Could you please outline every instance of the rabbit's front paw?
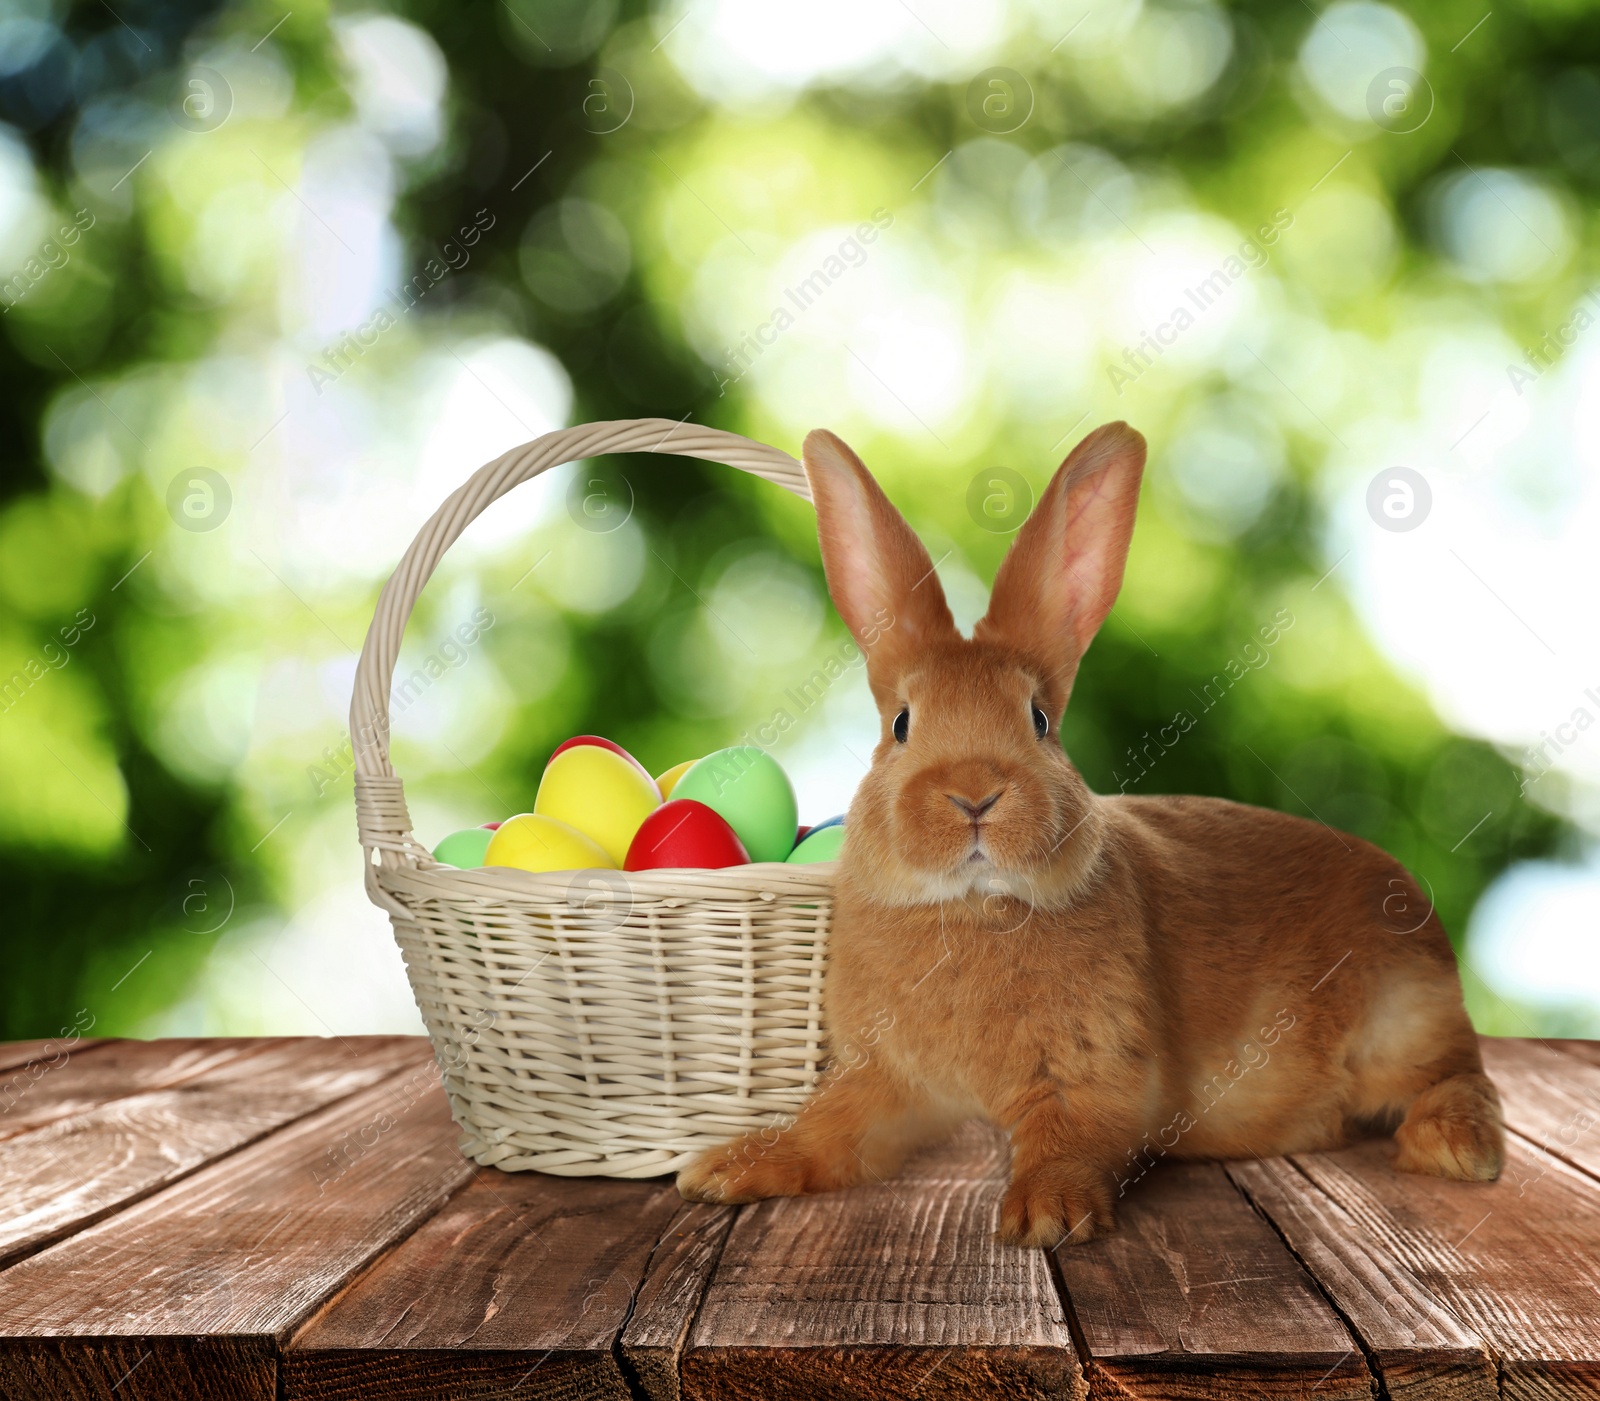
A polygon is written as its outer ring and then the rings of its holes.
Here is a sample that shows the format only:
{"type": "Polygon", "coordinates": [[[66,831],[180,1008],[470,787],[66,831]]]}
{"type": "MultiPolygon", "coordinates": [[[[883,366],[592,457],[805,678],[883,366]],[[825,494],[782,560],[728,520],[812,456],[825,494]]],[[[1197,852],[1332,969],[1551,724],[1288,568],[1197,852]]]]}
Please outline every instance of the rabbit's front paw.
{"type": "Polygon", "coordinates": [[[731,1204],[752,1202],[772,1197],[799,1195],[805,1190],[804,1175],[789,1159],[789,1155],[775,1150],[771,1144],[752,1134],[701,1153],[677,1175],[677,1186],[681,1196],[690,1201],[731,1204]]]}
{"type": "Polygon", "coordinates": [[[1110,1189],[1102,1175],[1089,1168],[1053,1162],[1015,1176],[1002,1203],[998,1239],[1011,1244],[1052,1248],[1064,1244],[1080,1244],[1115,1228],[1110,1189]]]}

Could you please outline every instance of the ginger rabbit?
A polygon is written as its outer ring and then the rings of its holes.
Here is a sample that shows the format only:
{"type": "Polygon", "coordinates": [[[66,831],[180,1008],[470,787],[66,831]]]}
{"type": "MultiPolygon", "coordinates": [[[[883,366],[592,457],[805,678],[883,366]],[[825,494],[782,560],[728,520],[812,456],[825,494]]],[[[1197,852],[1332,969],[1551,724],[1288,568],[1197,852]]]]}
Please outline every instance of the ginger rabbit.
{"type": "Polygon", "coordinates": [[[1007,1242],[1052,1246],[1113,1228],[1113,1202],[1157,1155],[1226,1159],[1333,1148],[1374,1132],[1394,1132],[1398,1169],[1469,1181],[1496,1177],[1504,1149],[1498,1095],[1484,1073],[1447,934],[1409,873],[1375,846],[1302,818],[1206,797],[1100,796],[1089,791],[1056,738],[1080,662],[1119,592],[1136,510],[1146,444],[1127,424],[1111,423],[1085,437],[1059,469],[1000,566],[988,611],[967,640],[955,627],[928,552],[851,449],[826,431],[809,434],[803,450],[831,598],[864,652],[882,735],[851,807],[839,870],[824,999],[834,1065],[792,1124],[703,1152],[677,1179],[685,1198],[725,1203],[832,1190],[893,1173],[909,1151],[978,1116],[1009,1132],[1013,1162],[998,1233],[1007,1242]]]}

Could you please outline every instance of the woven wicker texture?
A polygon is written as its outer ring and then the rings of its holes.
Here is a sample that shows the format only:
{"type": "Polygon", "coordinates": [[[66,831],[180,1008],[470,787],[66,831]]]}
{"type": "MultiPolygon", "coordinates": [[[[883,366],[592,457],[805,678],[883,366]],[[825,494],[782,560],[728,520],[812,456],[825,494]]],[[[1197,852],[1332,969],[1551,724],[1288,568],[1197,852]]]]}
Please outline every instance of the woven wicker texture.
{"type": "Polygon", "coordinates": [[[389,913],[468,1154],[481,1164],[562,1174],[643,1177],[676,1171],[699,1149],[799,1109],[824,1060],[821,997],[834,865],[763,864],[703,871],[525,873],[501,868],[467,871],[439,865],[412,833],[403,787],[388,757],[389,697],[404,628],[418,597],[445,552],[473,519],[506,492],[552,467],[602,453],[657,452],[705,458],[757,475],[809,500],[804,471],[790,455],[731,433],[658,419],[593,423],[551,433],[504,454],[475,473],[424,525],[382,591],[357,670],[351,713],[357,817],[369,897],[389,913]]]}

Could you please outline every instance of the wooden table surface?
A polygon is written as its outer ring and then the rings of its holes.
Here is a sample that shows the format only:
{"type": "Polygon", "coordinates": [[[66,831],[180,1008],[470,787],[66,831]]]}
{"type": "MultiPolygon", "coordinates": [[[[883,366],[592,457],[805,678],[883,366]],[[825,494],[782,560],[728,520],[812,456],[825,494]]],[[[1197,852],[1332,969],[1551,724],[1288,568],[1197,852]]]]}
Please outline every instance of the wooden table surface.
{"type": "Polygon", "coordinates": [[[948,1398],[965,1397],[1513,1398],[1600,1397],[1600,1042],[1484,1041],[1512,1130],[1507,1169],[1497,1184],[1457,1184],[1393,1173],[1387,1143],[1259,1163],[1159,1165],[1126,1193],[1117,1234],[1052,1253],[1000,1246],[992,1239],[1003,1183],[1004,1145],[974,1125],[893,1180],[830,1196],[730,1208],[683,1204],[671,1184],[505,1174],[464,1160],[425,1041],[391,1038],[0,1044],[0,1399],[338,1401],[374,1398],[948,1398]]]}

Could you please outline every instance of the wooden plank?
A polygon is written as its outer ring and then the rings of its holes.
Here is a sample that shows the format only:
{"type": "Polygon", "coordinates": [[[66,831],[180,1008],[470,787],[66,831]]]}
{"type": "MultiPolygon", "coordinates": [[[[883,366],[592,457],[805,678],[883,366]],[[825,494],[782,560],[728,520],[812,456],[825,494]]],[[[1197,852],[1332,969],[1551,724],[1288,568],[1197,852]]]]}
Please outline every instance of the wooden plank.
{"type": "MultiPolygon", "coordinates": [[[[64,1036],[39,1040],[27,1040],[0,1042],[0,1073],[38,1061],[49,1062],[58,1061],[63,1053],[82,1052],[94,1046],[107,1044],[104,1040],[79,1038],[71,1040],[64,1036]]],[[[0,1093],[0,1104],[3,1104],[3,1093],[0,1093]]]]}
{"type": "Polygon", "coordinates": [[[166,1401],[273,1401],[277,1366],[270,1349],[235,1339],[171,1338],[148,1342],[139,1338],[43,1338],[31,1339],[25,1350],[0,1343],[0,1396],[21,1401],[122,1401],[128,1398],[162,1397],[166,1401]]]}
{"type": "Polygon", "coordinates": [[[1229,1176],[1274,1225],[1358,1337],[1369,1362],[1376,1364],[1389,1401],[1498,1401],[1495,1363],[1482,1339],[1461,1324],[1408,1270],[1384,1250],[1340,1207],[1286,1159],[1227,1163],[1229,1176]]]}
{"type": "MultiPolygon", "coordinates": [[[[1537,1044],[1577,1058],[1591,1064],[1600,1065],[1600,1041],[1585,1039],[1567,1039],[1548,1038],[1538,1040],[1537,1044]]],[[[1480,1042],[1487,1046],[1491,1043],[1513,1039],[1481,1037],[1480,1042]]]]}
{"type": "Polygon", "coordinates": [[[1499,1362],[1500,1395],[1510,1401],[1600,1395],[1600,1194],[1593,1180],[1512,1135],[1508,1140],[1507,1170],[1496,1183],[1464,1183],[1395,1172],[1390,1164],[1393,1145],[1378,1140],[1336,1153],[1295,1157],[1294,1163],[1358,1225],[1379,1252],[1399,1265],[1445,1309],[1484,1340],[1499,1362]]]}
{"type": "Polygon", "coordinates": [[[1054,1252],[1089,1356],[1089,1382],[1095,1396],[1199,1398],[1266,1397],[1371,1398],[1370,1372],[1354,1338],[1270,1225],[1253,1210],[1219,1164],[1164,1161],[1135,1181],[1117,1202],[1119,1228],[1116,1233],[1054,1252]]]}
{"type": "Polygon", "coordinates": [[[681,1360],[696,1313],[735,1216],[737,1208],[680,1202],[678,1211],[651,1258],[621,1342],[623,1352],[647,1401],[681,1401],[679,1374],[681,1360]]]}
{"type": "Polygon", "coordinates": [[[1600,1059],[1594,1063],[1533,1040],[1483,1038],[1484,1066],[1500,1090],[1507,1126],[1544,1150],[1597,1177],[1600,1173],[1600,1059]]]}
{"type": "Polygon", "coordinates": [[[1005,1182],[1006,1146],[998,1135],[971,1124],[948,1144],[923,1155],[894,1180],[815,1197],[771,1200],[743,1209],[729,1232],[682,1362],[683,1397],[775,1401],[916,1396],[920,1400],[1003,1395],[1009,1398],[1082,1397],[1088,1394],[1045,1252],[1002,1245],[993,1238],[1005,1182]]]}
{"type": "Polygon", "coordinates": [[[416,1067],[285,1128],[113,1216],[0,1272],[0,1396],[57,1401],[107,1395],[115,1382],[117,1401],[171,1401],[176,1398],[276,1401],[278,1340],[359,1270],[431,1215],[471,1176],[471,1164],[461,1156],[442,1090],[431,1089],[427,1042],[416,1039],[416,1067]]]}
{"type": "Polygon", "coordinates": [[[343,1096],[365,1088],[418,1061],[415,1037],[354,1037],[341,1041],[305,1037],[245,1043],[240,1054],[219,1061],[173,1088],[128,1095],[0,1143],[0,1268],[177,1180],[197,1168],[343,1096]]]}
{"type": "Polygon", "coordinates": [[[8,1098],[0,1089],[0,1138],[14,1137],[128,1095],[180,1084],[250,1053],[260,1045],[253,1039],[190,1038],[147,1041],[117,1040],[98,1043],[90,1052],[72,1048],[60,1062],[35,1060],[32,1065],[42,1071],[24,1086],[17,1086],[17,1071],[8,1080],[17,1091],[8,1098]]]}
{"type": "Polygon", "coordinates": [[[632,1396],[618,1356],[617,1342],[651,1254],[684,1205],[671,1183],[568,1178],[480,1169],[471,1185],[304,1324],[283,1352],[283,1401],[358,1401],[378,1395],[398,1401],[432,1398],[550,1397],[629,1401],[632,1396]]]}

